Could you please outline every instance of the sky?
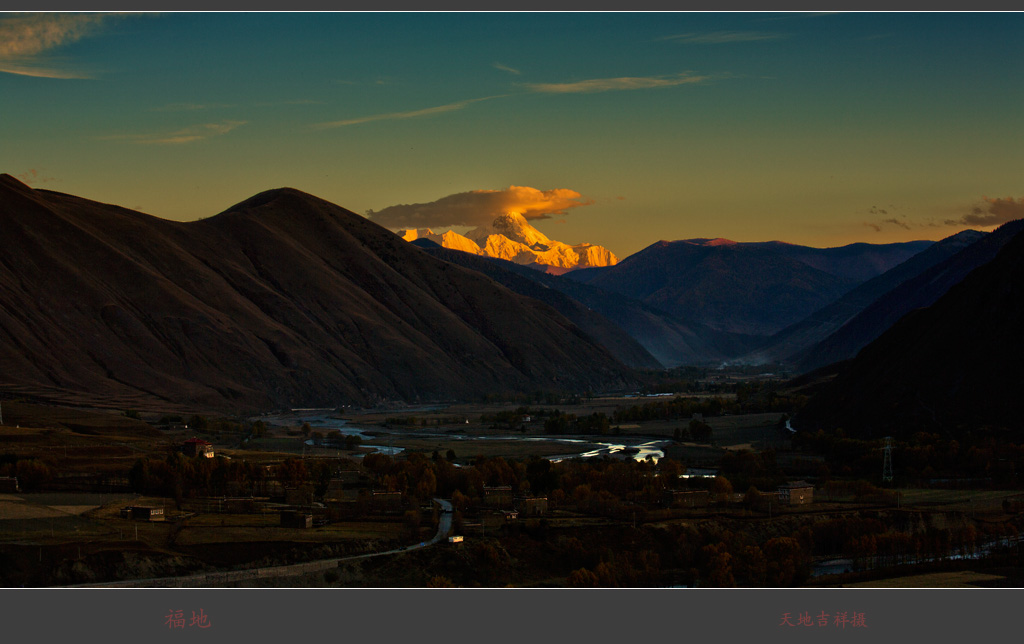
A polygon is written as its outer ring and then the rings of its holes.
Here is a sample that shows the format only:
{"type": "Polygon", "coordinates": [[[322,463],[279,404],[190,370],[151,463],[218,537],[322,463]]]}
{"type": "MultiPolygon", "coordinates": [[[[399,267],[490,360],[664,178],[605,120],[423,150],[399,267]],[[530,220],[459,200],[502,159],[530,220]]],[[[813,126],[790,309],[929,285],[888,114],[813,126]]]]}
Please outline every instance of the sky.
{"type": "Polygon", "coordinates": [[[724,237],[739,241],[779,240],[820,247],[942,238],[966,228],[985,230],[1023,215],[1024,57],[1019,53],[1024,13],[524,13],[322,13],[0,14],[0,169],[34,187],[68,193],[184,222],[214,215],[261,191],[286,186],[305,191],[395,228],[415,223],[461,231],[503,208],[518,211],[553,240],[601,244],[623,258],[659,240],[724,237]]]}

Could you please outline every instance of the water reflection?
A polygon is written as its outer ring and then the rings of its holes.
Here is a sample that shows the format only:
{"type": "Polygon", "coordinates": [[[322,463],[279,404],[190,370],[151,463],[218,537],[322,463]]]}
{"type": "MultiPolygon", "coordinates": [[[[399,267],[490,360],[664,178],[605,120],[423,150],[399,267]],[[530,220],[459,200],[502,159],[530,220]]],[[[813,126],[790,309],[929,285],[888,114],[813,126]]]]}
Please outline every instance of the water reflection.
{"type": "MultiPolygon", "coordinates": [[[[489,435],[485,436],[418,431],[409,434],[418,438],[430,437],[451,440],[523,440],[585,445],[578,453],[554,455],[546,457],[553,462],[576,458],[590,458],[608,456],[614,458],[632,458],[639,461],[650,459],[653,463],[664,457],[663,447],[671,442],[667,440],[659,440],[640,442],[636,439],[611,442],[582,438],[563,438],[554,436],[536,437],[525,437],[515,434],[489,435]]],[[[297,409],[290,412],[266,415],[259,418],[267,424],[282,427],[298,426],[307,423],[319,430],[340,432],[342,436],[356,436],[364,441],[381,439],[369,432],[379,433],[378,427],[373,429],[351,425],[346,420],[332,416],[334,409],[297,409]]],[[[364,442],[359,447],[374,448],[378,453],[394,455],[403,452],[404,448],[372,444],[364,442]]],[[[421,410],[431,410],[444,408],[439,406],[435,408],[425,407],[421,410]]],[[[305,441],[307,445],[314,446],[313,439],[305,441]]]]}

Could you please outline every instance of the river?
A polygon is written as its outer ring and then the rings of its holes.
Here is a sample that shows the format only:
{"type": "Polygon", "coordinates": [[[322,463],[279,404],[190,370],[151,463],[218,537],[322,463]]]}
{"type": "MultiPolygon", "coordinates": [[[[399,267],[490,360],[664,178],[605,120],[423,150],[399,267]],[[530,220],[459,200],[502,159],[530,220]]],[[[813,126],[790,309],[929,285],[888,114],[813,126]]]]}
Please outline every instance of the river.
{"type": "MultiPolygon", "coordinates": [[[[649,458],[655,462],[664,456],[662,448],[672,441],[665,440],[629,439],[612,442],[583,438],[537,437],[523,437],[516,433],[493,435],[474,435],[411,431],[395,433],[417,438],[434,437],[450,440],[524,440],[586,445],[579,453],[554,455],[546,458],[554,462],[575,458],[588,458],[606,456],[625,458],[631,455],[635,460],[642,461],[649,458]]],[[[315,429],[330,431],[338,430],[344,436],[357,436],[363,441],[360,445],[385,454],[398,454],[403,448],[370,443],[381,438],[370,433],[380,434],[380,429],[351,425],[346,420],[334,417],[332,409],[297,409],[290,412],[266,415],[259,418],[268,424],[278,426],[297,426],[307,422],[315,429]]],[[[314,445],[310,439],[306,444],[314,445]]]]}

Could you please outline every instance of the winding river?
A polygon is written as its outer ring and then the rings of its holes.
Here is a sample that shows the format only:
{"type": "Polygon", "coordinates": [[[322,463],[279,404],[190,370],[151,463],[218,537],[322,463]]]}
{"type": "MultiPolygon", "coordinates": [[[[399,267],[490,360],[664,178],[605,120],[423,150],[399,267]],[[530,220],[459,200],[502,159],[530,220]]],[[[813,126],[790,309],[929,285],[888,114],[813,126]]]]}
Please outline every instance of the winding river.
{"type": "MultiPolygon", "coordinates": [[[[598,439],[547,437],[524,437],[513,433],[489,436],[430,432],[409,432],[408,436],[418,438],[436,437],[451,440],[518,440],[550,442],[580,446],[580,452],[546,457],[553,462],[576,458],[588,458],[606,456],[621,458],[631,457],[641,461],[649,458],[655,462],[664,456],[662,448],[671,442],[667,440],[621,439],[616,442],[608,442],[598,439]]],[[[287,413],[273,414],[260,417],[266,424],[278,426],[295,426],[307,422],[315,429],[330,431],[338,430],[343,436],[356,435],[363,441],[360,446],[372,448],[381,453],[396,454],[402,452],[403,448],[374,444],[373,441],[381,441],[381,437],[369,434],[380,430],[350,424],[346,421],[332,416],[333,409],[297,409],[287,413]]],[[[314,441],[308,440],[306,445],[313,445],[314,441]]]]}

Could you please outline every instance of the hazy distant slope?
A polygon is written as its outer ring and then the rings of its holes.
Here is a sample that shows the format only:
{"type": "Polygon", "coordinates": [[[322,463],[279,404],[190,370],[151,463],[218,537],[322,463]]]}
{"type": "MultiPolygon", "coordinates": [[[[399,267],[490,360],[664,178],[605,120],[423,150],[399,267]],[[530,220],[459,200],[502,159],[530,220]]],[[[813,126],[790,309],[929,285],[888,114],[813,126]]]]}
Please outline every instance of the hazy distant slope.
{"type": "Polygon", "coordinates": [[[871,277],[905,260],[932,243],[926,242],[881,245],[857,244],[838,248],[818,249],[777,242],[739,243],[723,239],[693,239],[670,242],[662,240],[610,267],[575,271],[569,277],[633,298],[677,316],[721,331],[767,336],[801,320],[840,297],[864,279],[871,277]]]}
{"type": "Polygon", "coordinates": [[[1014,221],[1004,225],[974,242],[950,257],[936,264],[884,294],[830,335],[804,352],[794,355],[792,359],[802,370],[810,370],[824,365],[853,357],[860,349],[879,336],[909,311],[930,305],[977,267],[989,262],[1010,239],[1024,228],[1024,221],[1014,221]]]}
{"type": "Polygon", "coordinates": [[[839,247],[825,248],[816,248],[776,241],[752,243],[749,245],[773,250],[779,254],[801,262],[830,274],[862,282],[881,274],[930,247],[935,242],[927,241],[917,241],[883,244],[855,243],[839,247]]]}
{"type": "Polygon", "coordinates": [[[877,299],[894,288],[953,255],[985,235],[979,231],[967,230],[930,245],[924,250],[898,265],[856,287],[838,299],[799,322],[786,328],[772,336],[765,345],[742,360],[749,362],[793,361],[793,355],[807,350],[834,332],[877,299]]]}
{"type": "Polygon", "coordinates": [[[947,431],[953,433],[987,425],[1010,429],[1020,439],[1020,392],[1024,386],[1024,337],[1024,234],[1018,233],[987,263],[974,270],[929,307],[911,311],[846,364],[835,379],[812,397],[793,423],[801,431],[812,431],[820,427],[840,427],[857,436],[905,435],[917,431],[947,431]]]}
{"type": "MultiPolygon", "coordinates": [[[[565,294],[518,272],[511,268],[520,266],[510,262],[477,256],[442,247],[435,242],[421,239],[411,242],[437,258],[483,273],[514,292],[545,302],[550,305],[594,339],[623,363],[630,367],[655,369],[663,367],[654,357],[624,331],[601,315],[565,294]]],[[[533,268],[523,269],[530,274],[546,276],[533,268]]]]}
{"type": "Polygon", "coordinates": [[[513,293],[480,274],[440,262],[361,216],[290,188],[264,192],[218,215],[198,222],[177,223],[67,195],[31,189],[6,175],[0,178],[0,219],[4,232],[4,252],[0,258],[0,368],[4,387],[67,398],[84,396],[117,401],[165,401],[226,409],[250,410],[293,405],[364,403],[383,398],[415,399],[465,397],[498,391],[553,389],[598,389],[632,383],[630,371],[549,306],[513,293]]]}
{"type": "MultiPolygon", "coordinates": [[[[718,363],[749,350],[762,340],[758,337],[719,331],[669,314],[622,295],[570,279],[568,274],[561,276],[552,275],[520,265],[494,258],[478,258],[463,255],[444,255],[450,261],[479,270],[519,292],[530,295],[534,291],[520,290],[503,276],[514,274],[535,284],[552,294],[561,294],[597,314],[623,331],[665,367],[694,364],[718,363]]],[[[633,364],[623,357],[619,358],[628,364],[633,364]]]]}

